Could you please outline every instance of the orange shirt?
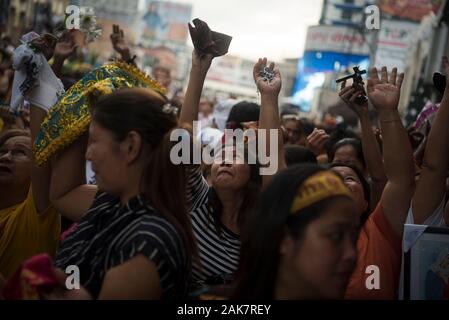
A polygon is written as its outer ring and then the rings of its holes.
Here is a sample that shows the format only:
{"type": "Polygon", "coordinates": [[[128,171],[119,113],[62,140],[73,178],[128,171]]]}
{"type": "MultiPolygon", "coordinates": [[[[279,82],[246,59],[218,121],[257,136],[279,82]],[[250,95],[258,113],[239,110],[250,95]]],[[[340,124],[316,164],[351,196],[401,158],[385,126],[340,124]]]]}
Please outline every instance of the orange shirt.
{"type": "Polygon", "coordinates": [[[344,299],[396,299],[400,274],[402,246],[401,240],[394,232],[384,214],[381,202],[379,203],[361,229],[357,245],[358,251],[358,255],[357,264],[349,282],[344,299]],[[366,270],[371,264],[379,267],[379,289],[373,289],[369,290],[366,285],[368,279],[368,283],[372,283],[371,278],[367,278],[375,273],[366,270]]]}

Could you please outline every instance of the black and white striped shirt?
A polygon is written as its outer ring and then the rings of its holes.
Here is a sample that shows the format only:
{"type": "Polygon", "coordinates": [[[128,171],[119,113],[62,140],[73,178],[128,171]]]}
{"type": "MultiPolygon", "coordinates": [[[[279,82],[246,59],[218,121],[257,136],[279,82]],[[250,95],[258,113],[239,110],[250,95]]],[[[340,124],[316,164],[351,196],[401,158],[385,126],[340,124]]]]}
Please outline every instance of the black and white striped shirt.
{"type": "Polygon", "coordinates": [[[185,246],[181,236],[172,224],[168,220],[158,213],[140,196],[132,198],[127,205],[121,205],[120,199],[105,193],[98,192],[92,206],[80,222],[75,231],[63,241],[56,258],[56,266],[63,269],[70,265],[77,265],[80,271],[80,282],[96,299],[100,292],[103,280],[108,270],[123,263],[137,255],[142,254],[150,259],[156,265],[163,294],[162,298],[183,298],[187,293],[190,277],[191,263],[184,250],[185,246]]]}
{"type": "Polygon", "coordinates": [[[189,178],[187,188],[187,197],[191,207],[189,211],[192,223],[193,230],[198,246],[200,261],[200,267],[194,263],[193,268],[193,279],[196,288],[208,284],[221,284],[232,280],[238,266],[239,256],[241,243],[239,236],[227,229],[218,218],[217,220],[222,230],[221,234],[217,231],[213,223],[214,219],[213,213],[210,207],[208,198],[209,188],[199,168],[189,170],[189,178]]]}

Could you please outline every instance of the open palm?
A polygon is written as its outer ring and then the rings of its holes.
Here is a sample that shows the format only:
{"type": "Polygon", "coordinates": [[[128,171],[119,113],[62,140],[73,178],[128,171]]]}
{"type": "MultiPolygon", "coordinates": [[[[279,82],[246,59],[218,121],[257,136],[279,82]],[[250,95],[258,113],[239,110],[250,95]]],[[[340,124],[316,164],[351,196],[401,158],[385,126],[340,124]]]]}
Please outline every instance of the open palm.
{"type": "Polygon", "coordinates": [[[71,56],[76,50],[77,46],[73,37],[73,33],[67,32],[66,31],[58,42],[55,47],[54,56],[60,58],[65,59],[71,56]]]}
{"type": "Polygon", "coordinates": [[[404,77],[404,75],[402,72],[398,77],[397,73],[397,69],[394,67],[389,78],[388,77],[387,67],[383,67],[381,73],[380,79],[376,68],[371,68],[369,75],[367,89],[369,99],[373,105],[377,109],[385,109],[396,110],[398,106],[400,95],[401,88],[404,77]]]}
{"type": "Polygon", "coordinates": [[[115,37],[112,42],[113,43],[113,47],[117,52],[121,54],[126,51],[130,49],[129,48],[124,39],[123,35],[118,35],[120,36],[115,37]]]}
{"type": "Polygon", "coordinates": [[[260,59],[260,57],[258,61],[255,65],[253,69],[253,76],[257,87],[259,91],[263,94],[273,94],[278,95],[280,91],[282,84],[281,76],[278,68],[275,68],[275,64],[271,63],[269,66],[270,71],[274,74],[274,78],[269,81],[265,81],[261,73],[267,65],[267,58],[260,59]]]}
{"type": "Polygon", "coordinates": [[[113,32],[110,36],[111,42],[114,49],[115,50],[123,57],[129,58],[128,57],[130,54],[130,50],[128,45],[125,40],[125,37],[123,29],[122,29],[117,25],[113,25],[113,32]]]}

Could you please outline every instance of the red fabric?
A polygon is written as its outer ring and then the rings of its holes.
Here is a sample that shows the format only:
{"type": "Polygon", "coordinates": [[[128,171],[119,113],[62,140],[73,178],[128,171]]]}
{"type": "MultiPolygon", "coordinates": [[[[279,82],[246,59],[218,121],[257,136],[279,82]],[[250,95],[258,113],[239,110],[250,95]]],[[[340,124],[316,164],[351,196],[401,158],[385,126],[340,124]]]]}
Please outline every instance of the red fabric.
{"type": "Polygon", "coordinates": [[[52,258],[47,254],[41,254],[32,257],[23,263],[22,265],[7,282],[3,291],[3,297],[8,300],[31,300],[40,299],[42,293],[48,292],[59,286],[59,282],[54,274],[54,268],[52,258]]]}

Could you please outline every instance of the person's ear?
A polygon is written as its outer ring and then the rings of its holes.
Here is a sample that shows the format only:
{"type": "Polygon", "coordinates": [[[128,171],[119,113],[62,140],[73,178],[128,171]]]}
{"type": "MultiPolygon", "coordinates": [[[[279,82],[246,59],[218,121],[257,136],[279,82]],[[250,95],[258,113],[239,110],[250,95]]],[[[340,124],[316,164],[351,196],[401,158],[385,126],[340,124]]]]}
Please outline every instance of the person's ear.
{"type": "Polygon", "coordinates": [[[129,132],[125,140],[122,144],[122,149],[124,152],[126,156],[127,162],[129,164],[133,163],[138,158],[140,154],[142,149],[143,143],[141,135],[137,132],[136,131],[132,131],[130,132],[129,132]]]}
{"type": "Polygon", "coordinates": [[[282,256],[288,256],[292,255],[293,252],[295,247],[295,241],[287,230],[285,230],[283,237],[282,237],[279,249],[279,254],[282,256]]]}

